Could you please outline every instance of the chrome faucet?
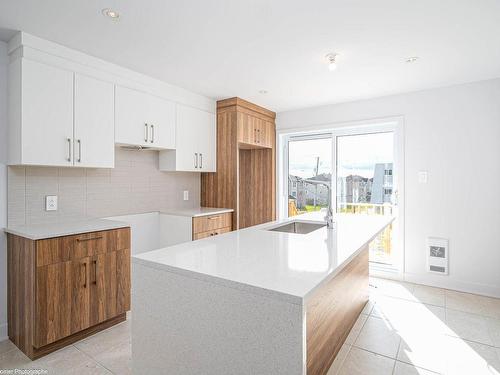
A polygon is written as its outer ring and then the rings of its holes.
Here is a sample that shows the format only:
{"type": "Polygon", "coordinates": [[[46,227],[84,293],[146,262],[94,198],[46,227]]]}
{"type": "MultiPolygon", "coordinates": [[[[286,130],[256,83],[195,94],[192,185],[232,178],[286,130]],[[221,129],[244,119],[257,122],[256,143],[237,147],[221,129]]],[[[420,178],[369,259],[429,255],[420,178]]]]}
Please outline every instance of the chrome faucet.
{"type": "Polygon", "coordinates": [[[334,223],[332,206],[331,197],[331,183],[324,181],[311,180],[307,180],[305,181],[313,184],[326,186],[328,190],[328,204],[327,213],[325,217],[324,218],[326,222],[328,230],[329,229],[334,229],[334,223]]]}

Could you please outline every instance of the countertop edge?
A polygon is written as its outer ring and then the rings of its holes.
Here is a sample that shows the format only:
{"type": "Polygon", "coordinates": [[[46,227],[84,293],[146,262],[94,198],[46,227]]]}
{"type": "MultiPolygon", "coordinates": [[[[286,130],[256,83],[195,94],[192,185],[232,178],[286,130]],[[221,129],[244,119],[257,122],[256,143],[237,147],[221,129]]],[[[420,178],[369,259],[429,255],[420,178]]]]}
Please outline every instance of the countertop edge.
{"type": "MultiPolygon", "coordinates": [[[[60,237],[80,234],[98,231],[103,231],[130,227],[130,224],[123,222],[116,221],[104,219],[97,219],[100,220],[105,220],[110,222],[108,223],[100,223],[93,226],[95,227],[83,227],[90,222],[81,221],[82,229],[77,229],[54,231],[51,232],[46,234],[35,234],[29,233],[29,230],[25,230],[24,232],[22,228],[11,227],[3,228],[4,232],[10,234],[25,238],[32,240],[39,240],[60,237]]],[[[54,223],[54,225],[60,225],[60,223],[54,223]]],[[[75,223],[77,225],[81,223],[75,223]]]]}
{"type": "Polygon", "coordinates": [[[176,273],[176,274],[206,282],[213,283],[221,286],[239,290],[261,296],[273,299],[278,299],[285,302],[297,305],[304,305],[304,298],[300,296],[285,293],[239,282],[197,272],[155,262],[132,256],[131,258],[132,262],[144,266],[166,272],[176,273]]]}
{"type": "MultiPolygon", "coordinates": [[[[191,213],[185,212],[182,211],[184,210],[175,211],[177,210],[164,210],[158,212],[161,214],[174,216],[191,217],[201,217],[220,214],[225,213],[234,212],[234,209],[230,208],[214,208],[214,211],[208,212],[191,213]]],[[[185,209],[184,211],[189,211],[189,209],[185,209]]],[[[210,208],[208,207],[203,207],[206,208],[210,208]]]]}

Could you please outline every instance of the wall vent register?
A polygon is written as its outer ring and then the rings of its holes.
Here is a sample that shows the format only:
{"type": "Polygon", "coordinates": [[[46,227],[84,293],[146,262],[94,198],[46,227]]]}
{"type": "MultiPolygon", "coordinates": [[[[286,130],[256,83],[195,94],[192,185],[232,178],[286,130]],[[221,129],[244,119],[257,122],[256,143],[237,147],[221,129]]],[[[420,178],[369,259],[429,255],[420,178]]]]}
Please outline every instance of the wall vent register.
{"type": "Polygon", "coordinates": [[[427,271],[432,273],[436,273],[444,275],[448,275],[449,271],[448,266],[449,253],[448,241],[447,239],[430,237],[427,241],[427,246],[426,250],[427,254],[427,271]]]}

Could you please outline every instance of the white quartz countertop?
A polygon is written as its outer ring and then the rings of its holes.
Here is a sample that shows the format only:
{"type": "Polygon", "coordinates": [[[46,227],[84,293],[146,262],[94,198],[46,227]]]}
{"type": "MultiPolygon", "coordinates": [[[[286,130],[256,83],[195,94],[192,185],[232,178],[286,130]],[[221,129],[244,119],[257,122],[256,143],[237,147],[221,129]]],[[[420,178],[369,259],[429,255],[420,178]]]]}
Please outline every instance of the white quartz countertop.
{"type": "Polygon", "coordinates": [[[118,221],[103,219],[86,219],[82,220],[68,221],[53,223],[16,226],[12,226],[4,229],[5,232],[24,237],[33,240],[37,240],[62,236],[79,234],[83,233],[129,227],[129,224],[118,221]]]}
{"type": "MultiPolygon", "coordinates": [[[[381,231],[394,220],[390,216],[349,215],[336,215],[336,230],[328,230],[326,226],[306,234],[286,233],[266,230],[294,219],[288,219],[260,225],[196,241],[185,243],[140,254],[133,257],[132,261],[139,264],[227,286],[286,300],[290,302],[300,304],[320,285],[338,273],[381,231]]],[[[323,222],[324,212],[298,216],[294,220],[312,222],[323,222]]]]}
{"type": "Polygon", "coordinates": [[[194,208],[184,208],[180,209],[162,210],[161,213],[170,215],[183,216],[192,217],[196,217],[214,215],[231,212],[235,210],[228,208],[223,208],[201,207],[196,207],[194,208]]]}

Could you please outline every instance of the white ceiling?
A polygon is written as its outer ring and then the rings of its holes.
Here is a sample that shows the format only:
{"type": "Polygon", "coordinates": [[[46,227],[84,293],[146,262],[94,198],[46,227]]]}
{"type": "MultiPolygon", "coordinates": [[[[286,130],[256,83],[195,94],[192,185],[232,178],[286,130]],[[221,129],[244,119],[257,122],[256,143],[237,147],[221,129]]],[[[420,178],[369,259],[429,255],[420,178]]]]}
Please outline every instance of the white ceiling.
{"type": "MultiPolygon", "coordinates": [[[[496,77],[500,77],[500,0],[490,0],[245,0],[1,0],[0,5],[0,28],[24,31],[107,60],[213,98],[239,96],[278,111],[385,95],[496,77]],[[328,52],[340,52],[337,70],[331,73],[323,59],[328,52]],[[120,21],[115,22],[102,16],[101,10],[107,6],[121,13],[120,21]],[[414,64],[405,63],[406,57],[417,55],[421,58],[414,64]],[[258,92],[263,89],[268,90],[267,95],[258,92]]],[[[11,34],[3,29],[0,38],[11,34]]]]}

